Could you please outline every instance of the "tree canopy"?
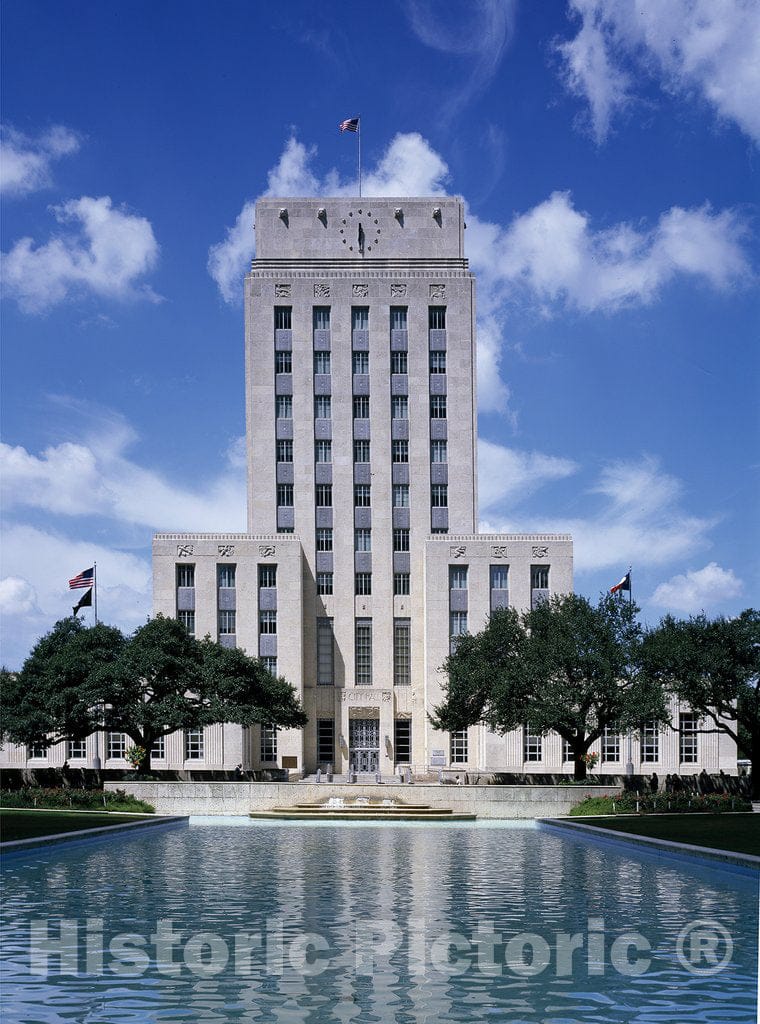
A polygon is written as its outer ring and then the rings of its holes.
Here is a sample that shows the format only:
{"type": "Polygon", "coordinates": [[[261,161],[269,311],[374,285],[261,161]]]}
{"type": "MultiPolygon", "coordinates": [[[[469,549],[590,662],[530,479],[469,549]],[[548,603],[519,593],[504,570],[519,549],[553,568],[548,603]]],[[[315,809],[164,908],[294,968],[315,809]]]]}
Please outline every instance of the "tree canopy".
{"type": "Polygon", "coordinates": [[[200,641],[190,636],[178,621],[158,615],[126,638],[117,628],[101,624],[87,629],[76,617],[61,620],[37,644],[17,674],[3,673],[3,737],[15,742],[51,744],[66,739],[82,739],[98,728],[126,733],[144,753],[139,768],[149,768],[150,751],[157,739],[179,729],[195,728],[219,722],[233,722],[244,725],[260,722],[282,727],[302,728],[308,720],[292,686],[283,678],[273,676],[260,661],[237,649],[225,649],[207,638],[200,641]]]}
{"type": "Polygon", "coordinates": [[[570,744],[576,779],[586,778],[585,754],[608,726],[620,732],[638,728],[646,718],[667,719],[666,698],[656,679],[642,676],[638,666],[643,633],[636,617],[639,608],[615,596],[604,595],[595,606],[580,595],[556,596],[521,615],[512,608],[494,612],[482,633],[464,636],[443,666],[447,677],[444,702],[435,708],[431,720],[437,729],[453,731],[481,722],[500,734],[524,726],[539,734],[555,731],[570,744]]]}
{"type": "Polygon", "coordinates": [[[754,795],[760,795],[760,635],[760,612],[748,608],[737,617],[708,619],[703,613],[682,621],[667,615],[645,638],[642,653],[644,672],[654,683],[665,687],[711,724],[714,730],[725,733],[736,741],[739,751],[752,762],[754,795]]]}

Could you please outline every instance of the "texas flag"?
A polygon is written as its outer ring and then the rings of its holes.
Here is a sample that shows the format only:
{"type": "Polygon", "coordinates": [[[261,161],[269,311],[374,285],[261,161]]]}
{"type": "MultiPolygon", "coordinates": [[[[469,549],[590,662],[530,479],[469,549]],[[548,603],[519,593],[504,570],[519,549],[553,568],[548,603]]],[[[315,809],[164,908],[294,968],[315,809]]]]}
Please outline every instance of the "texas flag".
{"type": "Polygon", "coordinates": [[[631,587],[630,570],[617,584],[610,588],[610,593],[615,593],[619,591],[629,591],[630,593],[631,587]]]}

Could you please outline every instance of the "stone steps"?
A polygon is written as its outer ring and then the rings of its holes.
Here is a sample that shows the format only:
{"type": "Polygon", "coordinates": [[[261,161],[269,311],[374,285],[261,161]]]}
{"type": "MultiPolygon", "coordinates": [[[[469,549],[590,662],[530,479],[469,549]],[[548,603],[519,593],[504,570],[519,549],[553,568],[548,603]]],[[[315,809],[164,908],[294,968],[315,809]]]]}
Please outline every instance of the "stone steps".
{"type": "Polygon", "coordinates": [[[477,816],[473,813],[454,811],[450,808],[434,807],[423,804],[410,804],[397,802],[393,804],[369,803],[347,803],[334,805],[305,803],[250,812],[249,817],[260,819],[304,820],[404,821],[475,821],[477,816]]]}

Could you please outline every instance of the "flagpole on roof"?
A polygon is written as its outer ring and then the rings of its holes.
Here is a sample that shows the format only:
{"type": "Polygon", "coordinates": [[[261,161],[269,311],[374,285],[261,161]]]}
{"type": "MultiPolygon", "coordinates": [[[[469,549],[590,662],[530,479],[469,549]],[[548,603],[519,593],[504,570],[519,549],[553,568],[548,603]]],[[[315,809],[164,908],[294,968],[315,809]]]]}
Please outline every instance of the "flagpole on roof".
{"type": "Polygon", "coordinates": [[[361,161],[361,114],[357,118],[357,134],[358,156],[358,175],[359,197],[360,199],[362,196],[362,184],[361,161]]]}

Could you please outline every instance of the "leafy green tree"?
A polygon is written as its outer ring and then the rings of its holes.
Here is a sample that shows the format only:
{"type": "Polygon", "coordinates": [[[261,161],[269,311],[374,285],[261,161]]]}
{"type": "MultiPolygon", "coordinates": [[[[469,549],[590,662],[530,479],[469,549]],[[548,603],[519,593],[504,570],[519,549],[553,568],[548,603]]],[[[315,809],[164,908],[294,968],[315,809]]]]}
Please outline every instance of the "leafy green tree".
{"type": "Polygon", "coordinates": [[[753,796],[760,799],[760,612],[748,608],[737,617],[708,619],[703,613],[683,621],[667,615],[646,637],[643,647],[643,667],[649,678],[671,692],[712,725],[712,730],[724,733],[736,741],[740,753],[751,761],[753,796]]]}
{"type": "Polygon", "coordinates": [[[274,676],[259,661],[236,649],[225,649],[207,639],[198,642],[178,621],[158,615],[126,638],[112,627],[100,626],[87,629],[75,619],[62,620],[37,644],[14,681],[4,681],[3,703],[10,709],[3,722],[3,735],[14,742],[52,742],[86,737],[97,727],[126,733],[143,756],[137,770],[149,770],[151,749],[159,738],[179,729],[197,728],[219,722],[233,722],[244,725],[260,722],[282,727],[301,728],[308,720],[291,684],[274,676]]]}
{"type": "Polygon", "coordinates": [[[642,677],[637,667],[643,632],[636,619],[638,608],[615,596],[603,595],[596,606],[580,595],[556,596],[521,615],[513,609],[494,612],[482,633],[463,637],[443,667],[447,675],[444,701],[430,717],[435,727],[449,732],[481,722],[499,734],[524,726],[542,735],[555,730],[569,745],[574,764],[574,778],[584,780],[587,770],[586,753],[608,726],[620,732],[638,728],[646,718],[667,719],[664,693],[655,680],[642,677]]]}

